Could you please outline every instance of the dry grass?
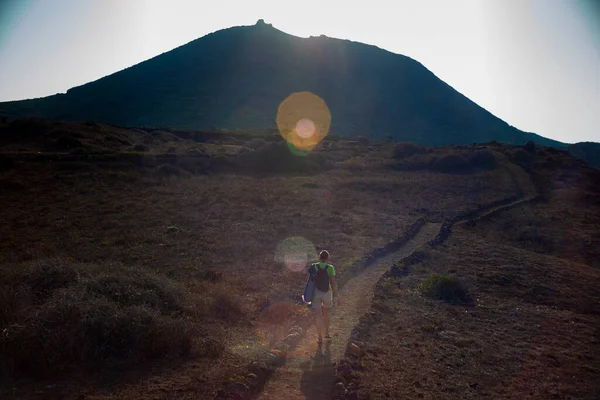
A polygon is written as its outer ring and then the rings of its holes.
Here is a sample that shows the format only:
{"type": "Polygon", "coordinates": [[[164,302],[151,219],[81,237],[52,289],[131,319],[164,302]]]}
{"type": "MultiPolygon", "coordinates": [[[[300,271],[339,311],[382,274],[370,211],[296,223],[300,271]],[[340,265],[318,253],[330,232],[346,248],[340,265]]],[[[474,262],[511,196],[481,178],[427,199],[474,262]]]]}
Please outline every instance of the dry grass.
{"type": "Polygon", "coordinates": [[[471,301],[467,291],[461,283],[451,276],[443,274],[431,274],[419,284],[418,289],[422,293],[438,299],[444,300],[450,303],[459,303],[461,302],[466,303],[471,301]]]}
{"type": "Polygon", "coordinates": [[[356,329],[352,340],[361,346],[364,356],[357,360],[350,356],[337,370],[352,394],[360,399],[409,398],[442,398],[453,399],[476,398],[596,398],[600,390],[597,378],[600,362],[598,347],[598,325],[600,321],[600,297],[597,288],[600,283],[600,271],[593,266],[597,259],[596,248],[588,245],[599,239],[596,220],[600,214],[590,170],[572,169],[551,171],[538,169],[535,173],[551,185],[547,202],[540,202],[502,212],[473,224],[454,228],[451,236],[443,245],[423,251],[410,262],[398,264],[391,275],[380,281],[371,310],[356,329]],[[421,290],[437,287],[436,282],[462,281],[473,299],[473,305],[452,305],[421,295],[421,290]]]}
{"type": "MultiPolygon", "coordinates": [[[[8,272],[47,259],[69,260],[79,275],[74,278],[69,269],[36,280],[17,274],[15,279],[32,293],[51,293],[34,308],[42,315],[51,315],[57,324],[84,332],[80,325],[70,322],[97,309],[120,316],[113,321],[98,322],[99,329],[141,335],[144,324],[154,324],[162,330],[175,329],[183,338],[174,342],[172,350],[163,346],[161,336],[140,338],[132,353],[107,349],[96,358],[83,357],[83,361],[104,362],[119,355],[133,363],[144,355],[186,354],[188,333],[192,332],[191,354],[221,354],[212,364],[179,362],[184,370],[177,373],[155,372],[156,379],[170,385],[170,389],[195,388],[211,397],[210,390],[241,365],[248,363],[260,350],[252,322],[279,299],[299,297],[305,276],[284,266],[276,251],[287,238],[302,237],[314,245],[315,250],[328,249],[339,274],[371,250],[386,245],[421,216],[448,217],[532,188],[523,170],[501,157],[494,169],[479,169],[466,176],[438,174],[430,171],[399,172],[391,169],[390,145],[371,142],[368,147],[337,139],[325,141],[309,158],[295,160],[297,168],[278,156],[267,160],[267,167],[259,169],[261,174],[250,174],[248,168],[256,159],[235,158],[234,154],[253,139],[260,155],[264,145],[257,146],[261,139],[270,144],[278,138],[269,134],[255,135],[127,129],[101,125],[67,123],[53,127],[69,133],[83,144],[81,148],[47,154],[46,137],[6,143],[3,150],[16,160],[10,169],[0,172],[0,185],[11,189],[1,194],[0,262],[8,272]],[[148,279],[156,279],[167,288],[179,287],[191,304],[199,304],[193,312],[186,306],[175,318],[158,302],[131,303],[135,298],[115,294],[136,290],[148,279]],[[121,265],[124,271],[134,270],[146,279],[135,278],[128,272],[101,272],[108,265],[121,265]],[[133,143],[145,143],[149,151],[131,153],[133,143]],[[66,304],[77,304],[70,312],[53,313],[66,304]],[[197,367],[208,380],[199,383],[193,380],[198,374],[197,367]],[[95,265],[90,271],[78,266],[95,265]],[[212,343],[221,343],[213,352],[212,343]],[[126,320],[139,321],[127,326],[126,320]]],[[[82,348],[61,355],[66,370],[74,366],[82,348]]],[[[133,395],[153,390],[132,380],[132,387],[117,389],[133,395]]],[[[21,320],[10,312],[1,329],[21,320]]],[[[40,322],[32,332],[42,332],[46,326],[40,322]]],[[[456,149],[436,150],[438,155],[456,149]]]]}
{"type": "Polygon", "coordinates": [[[121,265],[86,265],[53,259],[21,264],[5,264],[1,266],[3,280],[0,284],[0,324],[2,331],[0,342],[0,367],[4,377],[15,379],[24,376],[56,376],[82,366],[91,367],[107,362],[138,362],[168,355],[188,355],[195,341],[201,339],[202,312],[216,316],[218,308],[214,307],[212,312],[205,306],[194,301],[192,296],[181,286],[163,276],[121,265]]]}

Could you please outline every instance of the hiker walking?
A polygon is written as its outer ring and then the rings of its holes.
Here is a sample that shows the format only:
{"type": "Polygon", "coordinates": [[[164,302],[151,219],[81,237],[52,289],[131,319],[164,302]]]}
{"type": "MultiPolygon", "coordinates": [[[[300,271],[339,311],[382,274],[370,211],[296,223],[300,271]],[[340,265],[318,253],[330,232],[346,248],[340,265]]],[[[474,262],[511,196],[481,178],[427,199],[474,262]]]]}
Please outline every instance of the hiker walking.
{"type": "Polygon", "coordinates": [[[319,253],[319,262],[313,264],[309,267],[308,272],[314,279],[314,293],[312,297],[311,306],[315,311],[316,324],[319,344],[323,342],[323,330],[325,335],[325,340],[331,340],[329,333],[329,310],[333,305],[333,297],[340,306],[341,300],[335,279],[335,270],[333,266],[328,263],[329,255],[328,251],[324,250],[319,253]]]}

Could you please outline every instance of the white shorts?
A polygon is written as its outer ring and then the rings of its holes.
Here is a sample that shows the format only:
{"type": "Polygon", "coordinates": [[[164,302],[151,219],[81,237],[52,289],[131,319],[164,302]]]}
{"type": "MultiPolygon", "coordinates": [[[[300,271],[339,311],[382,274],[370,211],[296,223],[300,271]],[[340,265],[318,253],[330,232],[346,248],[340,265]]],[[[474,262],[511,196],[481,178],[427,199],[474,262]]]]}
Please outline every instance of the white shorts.
{"type": "Polygon", "coordinates": [[[315,288],[314,296],[311,302],[311,308],[316,309],[322,307],[326,308],[330,308],[333,306],[333,302],[332,291],[330,290],[326,292],[321,291],[317,288],[315,288]]]}

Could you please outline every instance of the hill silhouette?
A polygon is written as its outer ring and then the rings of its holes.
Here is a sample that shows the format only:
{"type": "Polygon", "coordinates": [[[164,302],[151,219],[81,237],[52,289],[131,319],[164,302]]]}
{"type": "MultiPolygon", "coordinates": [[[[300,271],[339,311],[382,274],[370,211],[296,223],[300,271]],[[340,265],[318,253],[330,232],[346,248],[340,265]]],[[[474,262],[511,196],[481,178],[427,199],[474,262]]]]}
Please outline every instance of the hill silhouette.
{"type": "Polygon", "coordinates": [[[569,153],[575,157],[582,159],[587,162],[591,166],[600,169],[600,143],[590,142],[582,142],[573,144],[568,146],[569,153]]]}
{"type": "Polygon", "coordinates": [[[507,124],[470,100],[437,77],[420,63],[406,56],[395,54],[370,45],[325,37],[298,38],[278,30],[260,20],[256,25],[235,27],[218,31],[146,61],[93,82],[70,89],[65,93],[38,99],[0,103],[0,115],[11,117],[31,116],[59,120],[93,120],[126,126],[166,126],[193,129],[225,128],[246,129],[274,127],[278,104],[292,92],[310,91],[324,99],[330,108],[332,116],[331,132],[342,135],[408,141],[423,145],[469,144],[494,140],[512,144],[524,144],[531,140],[540,145],[562,147],[562,143],[520,130],[507,124]]]}

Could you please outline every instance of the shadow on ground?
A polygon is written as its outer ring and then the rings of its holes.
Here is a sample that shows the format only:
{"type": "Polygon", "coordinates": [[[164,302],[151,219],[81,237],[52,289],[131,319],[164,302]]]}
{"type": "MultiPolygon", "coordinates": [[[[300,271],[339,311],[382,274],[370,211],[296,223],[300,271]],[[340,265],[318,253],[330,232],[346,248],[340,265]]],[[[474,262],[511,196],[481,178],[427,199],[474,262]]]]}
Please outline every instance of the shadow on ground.
{"type": "Polygon", "coordinates": [[[332,342],[327,342],[323,345],[319,345],[314,355],[311,359],[300,365],[303,372],[300,384],[301,391],[307,400],[328,400],[331,396],[331,388],[333,387],[336,377],[336,373],[335,368],[332,362],[330,348],[332,342]]]}

